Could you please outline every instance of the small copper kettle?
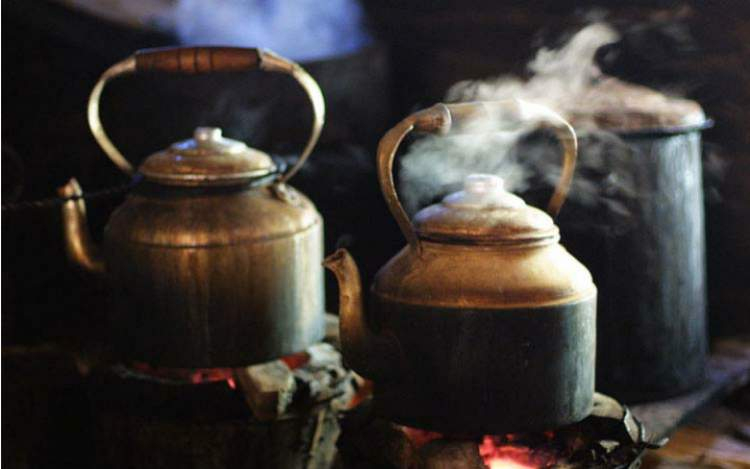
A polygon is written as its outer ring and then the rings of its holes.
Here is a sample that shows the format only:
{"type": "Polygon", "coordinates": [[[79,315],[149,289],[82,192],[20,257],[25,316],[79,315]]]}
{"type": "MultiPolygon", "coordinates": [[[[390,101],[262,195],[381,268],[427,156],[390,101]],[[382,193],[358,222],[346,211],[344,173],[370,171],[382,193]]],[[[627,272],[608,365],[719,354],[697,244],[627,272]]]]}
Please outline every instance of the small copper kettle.
{"type": "Polygon", "coordinates": [[[573,173],[577,149],[575,132],[563,119],[545,108],[519,101],[439,104],[409,116],[383,136],[378,151],[379,181],[386,201],[409,244],[379,270],[370,291],[370,308],[364,312],[358,269],[349,254],[343,249],[326,258],[325,265],[334,272],[339,282],[341,339],[345,358],[354,369],[375,381],[375,408],[387,418],[411,426],[446,432],[492,434],[553,429],[585,418],[591,409],[594,387],[596,289],[588,270],[559,244],[559,232],[551,217],[504,190],[501,179],[490,175],[475,175],[468,177],[464,190],[447,196],[442,202],[423,209],[410,222],[395,191],[392,172],[394,155],[402,139],[412,130],[445,133],[478,127],[466,123],[491,119],[507,129],[540,123],[554,128],[565,152],[561,179],[547,209],[555,215],[564,201],[573,173]]]}
{"type": "MultiPolygon", "coordinates": [[[[66,201],[62,208],[67,253],[72,261],[88,271],[106,275],[114,291],[113,323],[117,345],[124,359],[144,361],[158,366],[203,368],[248,365],[299,351],[324,337],[323,238],[322,219],[309,199],[285,183],[304,163],[318,139],[324,120],[324,101],[317,83],[298,65],[266,50],[246,48],[199,47],[143,50],[107,69],[92,91],[88,111],[89,125],[99,144],[117,167],[130,174],[134,169],[107,137],[99,118],[99,98],[106,83],[117,76],[151,70],[174,73],[199,73],[258,69],[286,73],[295,78],[308,94],[314,113],[311,135],[297,163],[282,173],[269,156],[238,141],[224,138],[219,128],[198,128],[193,137],[147,157],[137,170],[143,179],[111,216],[105,228],[101,256],[87,234],[85,207],[82,199],[66,201]]],[[[63,197],[78,196],[82,193],[75,179],[58,191],[63,197]]]]}

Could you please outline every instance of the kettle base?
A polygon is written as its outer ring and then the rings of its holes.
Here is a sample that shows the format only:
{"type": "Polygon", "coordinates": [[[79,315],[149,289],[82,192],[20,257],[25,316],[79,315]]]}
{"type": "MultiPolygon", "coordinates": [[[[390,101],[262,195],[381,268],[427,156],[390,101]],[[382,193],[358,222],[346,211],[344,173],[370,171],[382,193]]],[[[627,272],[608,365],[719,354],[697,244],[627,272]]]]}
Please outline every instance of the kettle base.
{"type": "Polygon", "coordinates": [[[590,413],[594,391],[595,329],[595,296],[583,301],[550,307],[497,310],[473,310],[439,309],[390,304],[381,306],[390,313],[385,329],[399,331],[398,340],[403,352],[403,362],[388,379],[376,380],[374,399],[375,412],[386,419],[406,425],[445,433],[476,434],[498,434],[549,430],[580,421],[590,413]]]}

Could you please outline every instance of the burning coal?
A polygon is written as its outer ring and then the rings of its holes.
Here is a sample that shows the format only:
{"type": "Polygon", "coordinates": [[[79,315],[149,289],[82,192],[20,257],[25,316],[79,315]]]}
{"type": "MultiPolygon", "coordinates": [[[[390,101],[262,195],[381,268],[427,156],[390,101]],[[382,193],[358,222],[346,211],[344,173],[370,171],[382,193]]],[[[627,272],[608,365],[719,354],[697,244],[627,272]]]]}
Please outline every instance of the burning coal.
{"type": "Polygon", "coordinates": [[[216,382],[225,382],[232,389],[236,389],[236,383],[234,377],[234,370],[230,368],[166,368],[154,367],[146,363],[140,362],[135,362],[128,367],[120,365],[114,367],[114,371],[123,378],[133,378],[168,384],[200,384],[216,382]]]}
{"type": "Polygon", "coordinates": [[[183,44],[242,46],[259,46],[270,49],[286,57],[301,61],[315,60],[354,52],[369,43],[370,39],[362,24],[363,12],[356,0],[329,0],[322,2],[311,0],[279,0],[271,2],[260,0],[218,0],[210,2],[199,0],[179,0],[172,9],[159,19],[164,25],[174,30],[183,44]]]}
{"type": "Polygon", "coordinates": [[[485,436],[479,446],[479,453],[482,458],[485,465],[490,469],[537,469],[553,467],[557,462],[557,457],[553,454],[543,449],[533,450],[527,446],[517,445],[507,441],[503,437],[485,436]]]}
{"type": "MultiPolygon", "coordinates": [[[[560,149],[544,138],[530,138],[528,133],[536,127],[534,122],[514,132],[497,132],[500,122],[482,122],[475,125],[484,132],[475,132],[470,136],[428,136],[414,143],[403,158],[399,182],[405,207],[412,213],[459,188],[466,175],[474,173],[496,174],[504,178],[508,191],[519,192],[555,185],[561,173],[560,149]]],[[[603,46],[617,41],[619,37],[614,29],[603,23],[594,23],[581,30],[559,49],[540,49],[528,66],[532,75],[528,80],[507,76],[487,80],[459,82],[447,92],[446,102],[497,100],[516,98],[545,106],[565,116],[583,106],[594,109],[606,108],[612,105],[607,94],[592,92],[608,80],[618,81],[604,76],[594,61],[597,50],[603,46]]],[[[612,133],[599,130],[595,120],[575,119],[576,130],[584,146],[568,198],[584,206],[602,205],[612,213],[625,216],[628,212],[624,201],[636,194],[635,185],[625,163],[632,156],[627,144],[612,133]]]]}
{"type": "MultiPolygon", "coordinates": [[[[553,467],[564,458],[560,451],[556,451],[550,443],[554,438],[553,432],[547,432],[542,443],[537,442],[535,449],[519,441],[523,436],[511,434],[499,436],[486,435],[479,440],[474,441],[460,438],[454,439],[438,432],[403,426],[401,429],[416,449],[427,448],[430,444],[434,448],[424,450],[424,458],[430,462],[434,457],[444,463],[451,462],[456,467],[463,467],[495,469],[541,469],[553,467]],[[441,450],[435,452],[436,447],[441,450]]],[[[427,463],[425,467],[434,467],[427,463]]]]}

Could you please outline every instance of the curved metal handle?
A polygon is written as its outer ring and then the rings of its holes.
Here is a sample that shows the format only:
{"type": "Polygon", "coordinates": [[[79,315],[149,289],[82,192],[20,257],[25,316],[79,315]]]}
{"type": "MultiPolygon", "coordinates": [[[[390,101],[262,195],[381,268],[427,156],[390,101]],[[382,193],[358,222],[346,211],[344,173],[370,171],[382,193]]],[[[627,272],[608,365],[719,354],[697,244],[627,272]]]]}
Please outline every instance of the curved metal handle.
{"type": "Polygon", "coordinates": [[[100,119],[99,104],[102,92],[107,82],[121,75],[150,71],[191,74],[217,72],[260,70],[285,73],[294,77],[307,94],[313,109],[313,122],[310,136],[297,162],[279,177],[279,182],[286,182],[301,168],[317,142],[321,132],[325,116],[325,106],[321,90],[315,81],[301,66],[270,51],[256,48],[210,47],[178,47],[141,50],[112,66],[104,72],[92,90],[88,104],[88,120],[91,131],[100,146],[117,167],[129,175],[134,172],[133,167],[111,141],[105,132],[100,119]]]}
{"type": "Polygon", "coordinates": [[[400,201],[396,191],[392,171],[395,154],[404,137],[413,130],[442,134],[452,131],[467,132],[477,131],[480,126],[486,132],[487,126],[471,125],[484,119],[497,124],[493,129],[502,130],[518,129],[530,125],[551,127],[563,146],[563,166],[560,178],[546,210],[553,216],[557,215],[567,195],[574,171],[577,154],[577,137],[571,125],[555,112],[547,108],[536,104],[515,100],[446,104],[440,103],[410,115],[386,133],[379,143],[377,156],[378,176],[383,195],[390,210],[411,248],[419,253],[421,249],[416,232],[400,201]]]}

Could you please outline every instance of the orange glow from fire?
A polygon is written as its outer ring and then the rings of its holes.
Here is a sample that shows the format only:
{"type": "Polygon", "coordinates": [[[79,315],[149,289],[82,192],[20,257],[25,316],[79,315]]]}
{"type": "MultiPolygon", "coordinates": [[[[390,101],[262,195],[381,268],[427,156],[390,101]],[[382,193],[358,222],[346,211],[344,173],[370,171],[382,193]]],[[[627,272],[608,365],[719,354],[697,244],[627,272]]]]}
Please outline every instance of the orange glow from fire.
{"type": "Polygon", "coordinates": [[[511,435],[503,437],[494,437],[489,435],[484,437],[482,441],[479,445],[479,452],[486,466],[490,469],[542,469],[550,467],[555,463],[555,456],[539,450],[532,451],[529,447],[517,445],[512,443],[513,439],[511,435]]]}
{"type": "Polygon", "coordinates": [[[415,447],[419,448],[424,445],[431,441],[443,438],[444,435],[440,433],[411,427],[404,426],[402,427],[404,432],[415,446],[415,447]]]}
{"type": "MultiPolygon", "coordinates": [[[[540,447],[531,448],[522,444],[523,435],[513,434],[505,435],[486,435],[478,445],[478,451],[487,469],[548,469],[554,466],[558,460],[556,453],[552,449],[540,447]]],[[[412,427],[401,426],[402,430],[417,449],[433,440],[446,439],[452,439],[451,437],[441,433],[412,427]]],[[[544,432],[544,437],[549,441],[553,440],[555,436],[554,432],[544,432]]]]}
{"type": "Polygon", "coordinates": [[[282,357],[281,360],[292,370],[299,368],[303,366],[309,362],[311,357],[307,352],[301,352],[282,357]]]}
{"type": "MultiPolygon", "coordinates": [[[[159,379],[164,379],[183,383],[200,384],[224,381],[233,390],[237,390],[237,384],[234,374],[235,370],[231,368],[171,368],[155,367],[147,363],[141,362],[135,362],[130,365],[131,369],[137,373],[159,379]]],[[[279,358],[292,370],[302,367],[310,361],[310,355],[306,352],[292,354],[279,358]]]]}
{"type": "Polygon", "coordinates": [[[521,464],[511,459],[505,458],[492,458],[488,461],[485,461],[485,465],[490,469],[534,469],[534,466],[532,466],[521,464]]]}
{"type": "Polygon", "coordinates": [[[132,364],[131,368],[141,374],[156,378],[165,379],[184,383],[199,384],[224,381],[232,389],[236,389],[236,383],[234,377],[234,370],[230,368],[201,368],[197,369],[177,368],[167,368],[153,367],[146,363],[137,362],[132,364]]]}

